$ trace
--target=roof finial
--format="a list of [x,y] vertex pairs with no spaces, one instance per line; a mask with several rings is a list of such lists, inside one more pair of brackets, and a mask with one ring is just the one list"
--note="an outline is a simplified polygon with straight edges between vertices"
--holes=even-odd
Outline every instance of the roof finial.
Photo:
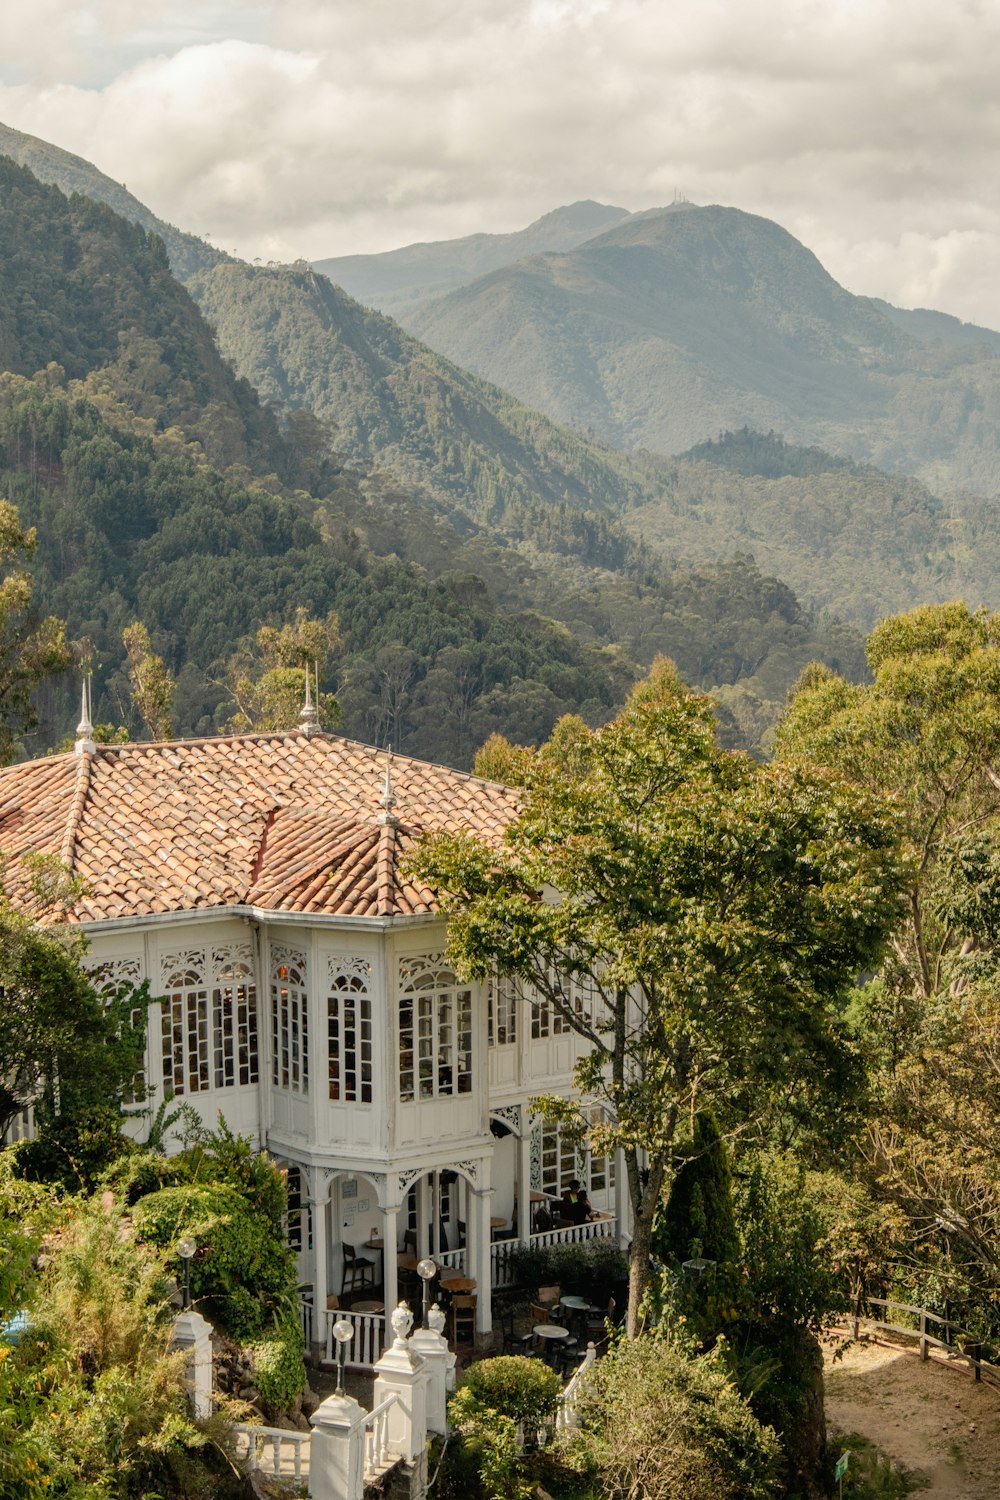
[[396,804],[396,798],[392,789],[392,748],[390,743],[387,750],[387,754],[384,783],[381,801],[381,809],[377,821],[382,826],[399,826],[399,820],[393,810]]
[[93,736],[91,691],[92,674],[88,671],[83,675],[81,697],[81,717],[76,732],[77,736],[74,747],[75,753],[81,755],[86,752],[92,753],[96,751],[96,743]]
[[[310,664],[306,661],[305,668],[305,695],[303,707],[299,719],[299,727],[307,737],[321,732],[322,728],[319,718],[318,707],[313,703]],[[317,705],[319,700],[318,679],[318,664],[317,666],[316,691]]]

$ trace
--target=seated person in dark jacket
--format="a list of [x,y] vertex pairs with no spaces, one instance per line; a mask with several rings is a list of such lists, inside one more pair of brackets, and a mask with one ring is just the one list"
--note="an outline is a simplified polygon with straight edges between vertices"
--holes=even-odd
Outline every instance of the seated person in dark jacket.
[[588,1221],[591,1211],[591,1206],[585,1189],[583,1189],[577,1179],[570,1183],[569,1196],[570,1202],[564,1209],[565,1216],[574,1224],[582,1224]]

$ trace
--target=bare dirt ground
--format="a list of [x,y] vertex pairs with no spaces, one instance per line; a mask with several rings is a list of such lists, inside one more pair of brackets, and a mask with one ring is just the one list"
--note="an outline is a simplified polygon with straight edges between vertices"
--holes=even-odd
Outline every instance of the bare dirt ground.
[[917,1493],[925,1500],[997,1500],[1000,1495],[1000,1390],[985,1384],[976,1384],[963,1367],[921,1361],[915,1354],[884,1345],[863,1342],[850,1346],[841,1359],[834,1360],[835,1340],[826,1345],[826,1410],[829,1438],[852,1432],[865,1436],[927,1485]]

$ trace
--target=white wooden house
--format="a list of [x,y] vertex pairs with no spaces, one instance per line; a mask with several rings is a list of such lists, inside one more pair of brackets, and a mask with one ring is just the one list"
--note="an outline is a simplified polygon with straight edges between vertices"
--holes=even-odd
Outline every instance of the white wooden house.
[[[613,1163],[591,1158],[531,1114],[529,1100],[540,1092],[570,1092],[578,1038],[549,1008],[514,996],[506,986],[461,983],[447,965],[445,926],[432,892],[407,882],[400,861],[423,832],[465,829],[497,841],[517,809],[514,791],[443,767],[399,757],[317,730],[307,714],[300,732],[148,744],[95,745],[85,713],[75,751],[0,770],[0,849],[7,860],[7,893],[41,922],[79,923],[89,940],[87,965],[101,980],[148,980],[152,993],[145,1074],[153,1106],[166,1096],[190,1103],[210,1126],[222,1116],[287,1167],[292,1208],[288,1232],[321,1313],[330,1294],[341,1295],[350,1251],[371,1260],[387,1307],[398,1298],[397,1256],[413,1247],[477,1279],[479,1330],[491,1328],[490,1289],[501,1277],[505,1242],[530,1235],[533,1202],[579,1176],[608,1217],[585,1232],[607,1234],[623,1228]],[[70,908],[41,909],[18,859],[31,850],[55,855],[85,884]],[[131,1127],[140,1139],[148,1124],[138,1117]]]

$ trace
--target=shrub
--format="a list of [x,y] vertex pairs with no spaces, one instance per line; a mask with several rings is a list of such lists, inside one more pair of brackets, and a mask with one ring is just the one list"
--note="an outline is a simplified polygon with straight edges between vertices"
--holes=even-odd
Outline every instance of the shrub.
[[664,1337],[654,1334],[619,1343],[589,1371],[581,1403],[607,1500],[621,1500],[641,1494],[644,1500],[770,1500],[779,1493],[777,1467],[781,1447],[772,1429],[762,1426],[733,1386],[720,1362],[710,1356],[691,1357]]
[[474,1363],[467,1372],[463,1385],[481,1405],[510,1418],[525,1428],[537,1428],[554,1414],[562,1384],[556,1372],[538,1361],[521,1356],[502,1356]]
[[608,1237],[577,1244],[559,1244],[542,1247],[515,1247],[510,1254],[511,1273],[518,1285],[532,1290],[541,1285],[560,1285],[564,1291],[571,1288],[595,1301],[607,1301],[615,1286],[628,1280],[627,1261],[615,1242]]
[[[295,1261],[268,1219],[254,1213],[240,1193],[226,1186],[193,1184],[164,1188],[141,1199],[132,1210],[137,1233],[155,1245],[174,1252],[179,1237],[190,1234],[200,1247],[189,1268],[193,1297],[206,1299],[210,1312],[235,1339],[251,1342],[291,1313],[294,1303]],[[175,1274],[181,1275],[180,1260],[174,1255]]]
[[253,1360],[254,1378],[266,1415],[272,1417],[289,1407],[304,1387],[305,1381],[303,1334],[298,1319],[286,1318],[274,1334],[249,1346]]

